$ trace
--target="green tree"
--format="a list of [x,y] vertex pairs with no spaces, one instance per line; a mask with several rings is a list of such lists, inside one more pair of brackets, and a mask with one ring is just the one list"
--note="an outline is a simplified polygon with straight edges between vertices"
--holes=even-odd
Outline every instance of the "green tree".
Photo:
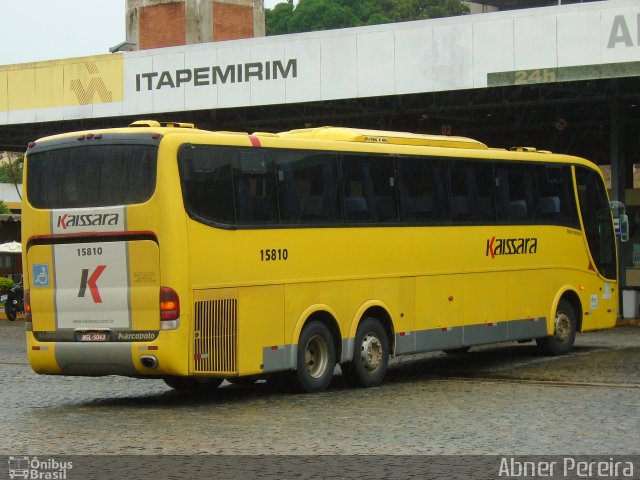
[[0,200],[0,214],[10,214],[11,212],[9,208],[4,202],[3,200]]
[[8,152],[4,152],[4,155],[0,155],[0,158],[4,158],[4,161],[0,165],[0,183],[13,183],[22,184],[22,177],[23,155],[18,153]]
[[295,8],[291,2],[277,4],[274,8],[265,10],[267,35],[273,35],[377,24],[459,15],[468,13],[468,8],[458,0],[300,0]]
[[[273,35],[285,33],[289,33],[289,23],[292,19],[294,8],[292,4],[288,3],[279,3],[272,9],[265,9],[265,21],[268,35]],[[273,31],[278,33],[269,33],[269,28]]]
[[0,183],[9,183],[13,184],[19,197],[21,197],[18,185],[22,183],[22,176],[24,159],[24,155],[20,153],[8,152],[4,152],[4,155],[0,155],[0,159],[4,160],[0,163]]

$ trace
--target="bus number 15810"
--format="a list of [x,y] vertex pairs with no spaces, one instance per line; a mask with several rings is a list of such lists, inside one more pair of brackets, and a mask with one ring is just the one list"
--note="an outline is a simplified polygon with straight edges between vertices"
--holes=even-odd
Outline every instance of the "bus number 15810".
[[77,251],[77,255],[80,256],[93,256],[102,255],[103,251],[101,247],[90,247],[88,248],[78,248]]
[[288,258],[288,249],[268,249],[260,250],[261,261],[286,261]]

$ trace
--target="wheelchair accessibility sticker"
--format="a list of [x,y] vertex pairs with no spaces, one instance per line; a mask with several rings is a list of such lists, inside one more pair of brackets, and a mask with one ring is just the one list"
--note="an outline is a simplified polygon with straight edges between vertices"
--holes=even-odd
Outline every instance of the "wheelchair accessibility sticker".
[[42,287],[49,287],[49,264],[34,264],[32,267],[33,283],[34,288]]

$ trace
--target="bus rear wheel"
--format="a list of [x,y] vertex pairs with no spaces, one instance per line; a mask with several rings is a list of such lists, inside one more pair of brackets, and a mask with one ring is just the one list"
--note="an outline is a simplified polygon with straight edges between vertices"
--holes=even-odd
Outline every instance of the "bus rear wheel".
[[553,335],[535,340],[543,353],[548,355],[555,356],[568,353],[572,348],[574,343],[577,329],[577,323],[575,311],[571,303],[564,299],[561,299],[558,305],[554,322],[554,331]]
[[335,347],[332,335],[328,327],[320,321],[314,320],[306,325],[302,331],[298,345],[297,356],[297,375],[295,376],[296,386],[303,391],[310,393],[324,391],[329,385],[333,377],[333,373],[336,363]]
[[350,385],[362,387],[372,387],[381,384],[387,372],[389,356],[389,343],[387,333],[380,321],[372,317],[367,317],[361,322],[356,332],[354,351],[354,355],[351,362],[342,366],[343,373],[345,378]]
[[168,376],[163,378],[164,382],[170,387],[176,390],[194,392],[203,392],[203,393],[212,391],[218,388],[223,381],[221,378],[211,378],[189,377]]

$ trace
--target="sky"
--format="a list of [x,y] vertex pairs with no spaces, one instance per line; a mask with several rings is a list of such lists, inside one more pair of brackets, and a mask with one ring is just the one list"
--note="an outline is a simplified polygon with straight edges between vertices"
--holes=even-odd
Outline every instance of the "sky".
[[[12,64],[109,53],[109,48],[119,44],[126,39],[125,26],[125,0],[0,0],[0,34],[3,40],[0,44],[0,65]],[[284,0],[265,0],[265,8],[270,8]]]

